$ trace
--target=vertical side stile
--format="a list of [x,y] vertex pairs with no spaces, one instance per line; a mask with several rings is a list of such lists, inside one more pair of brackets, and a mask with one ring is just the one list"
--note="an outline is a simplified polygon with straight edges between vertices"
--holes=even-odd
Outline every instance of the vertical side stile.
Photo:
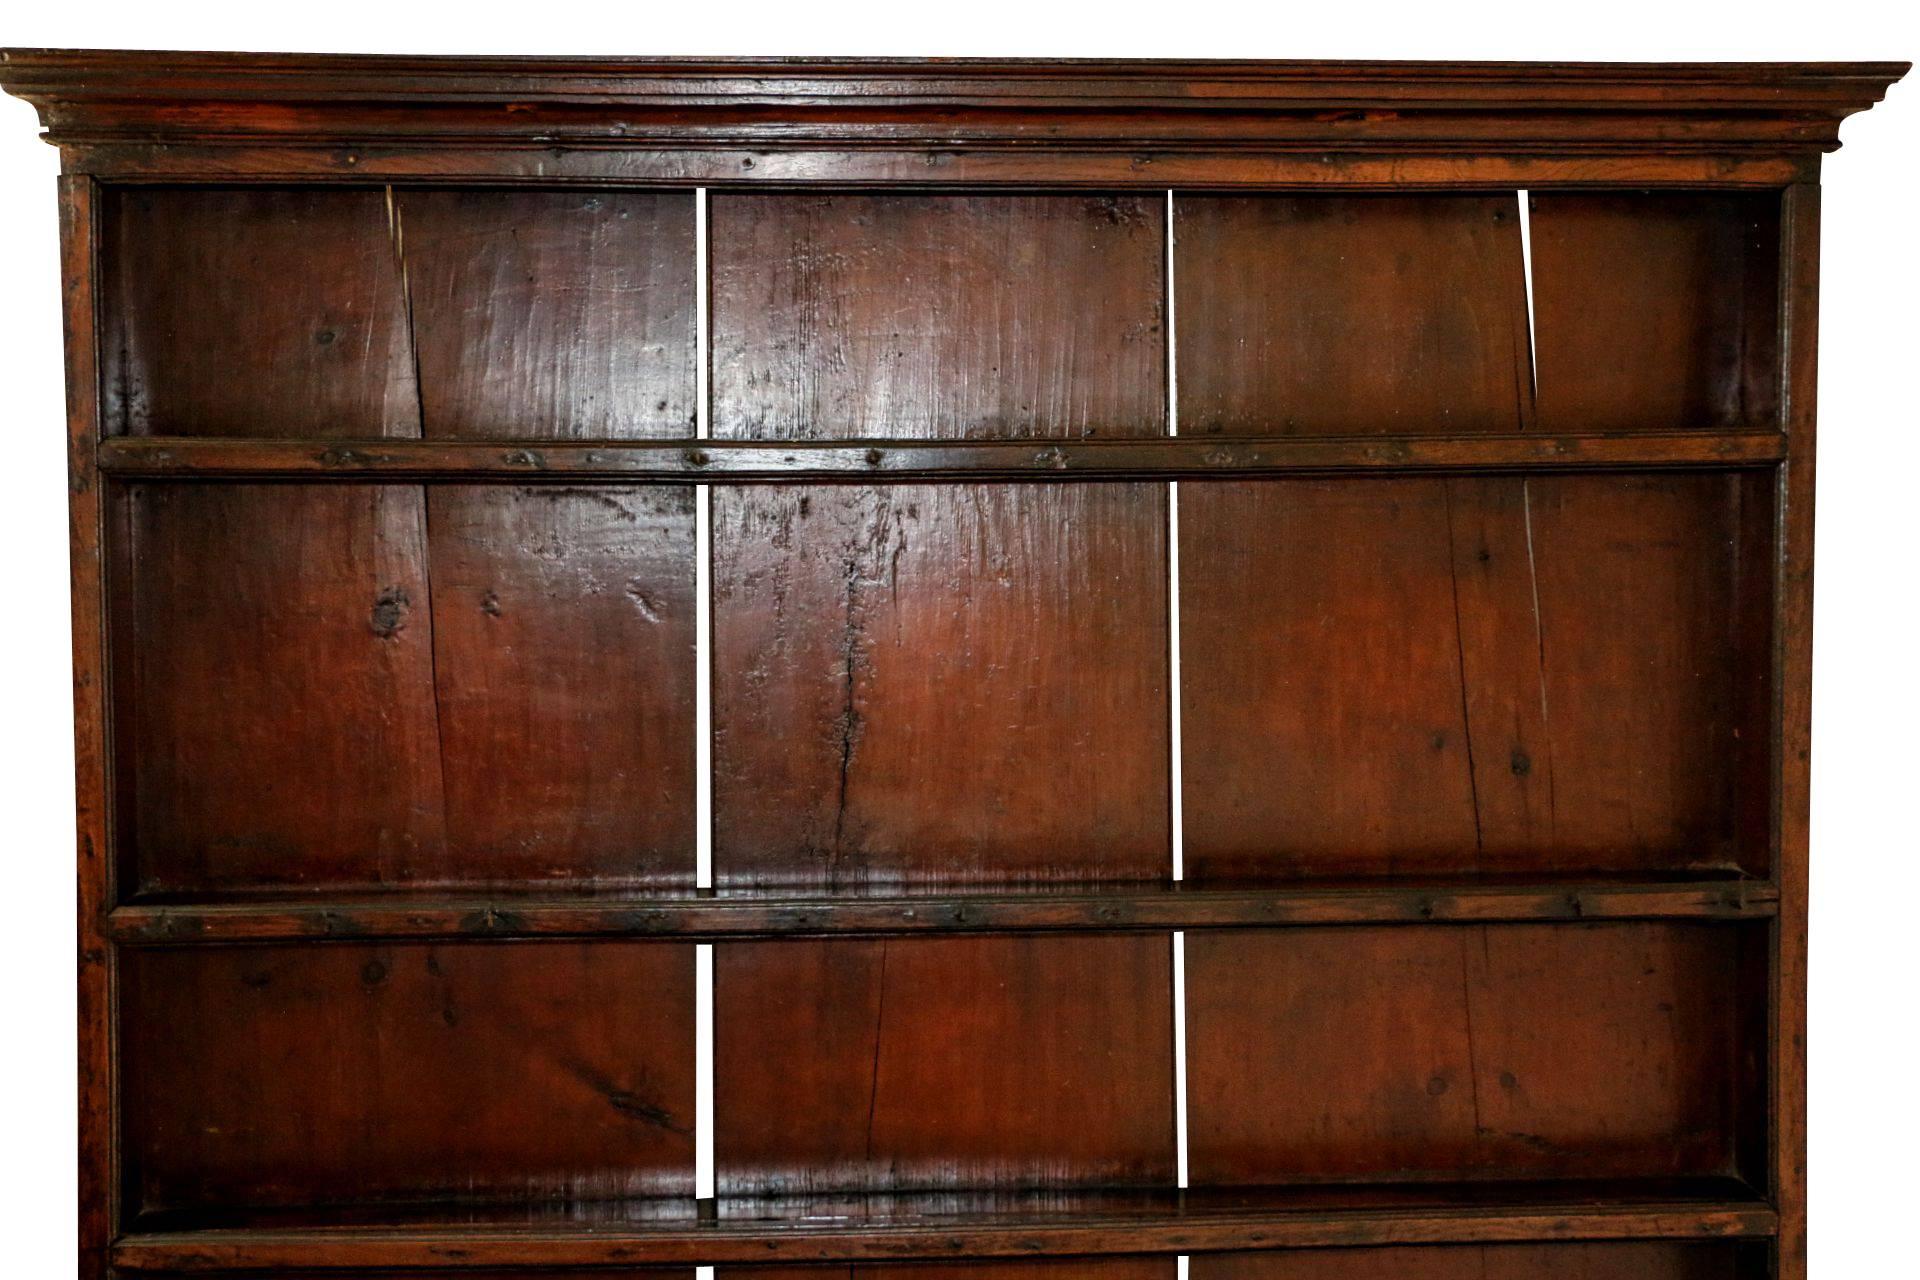
[[1812,181],[1786,187],[1782,210],[1782,413],[1789,455],[1779,474],[1777,527],[1780,539],[1776,583],[1774,656],[1778,720],[1774,749],[1779,790],[1774,816],[1773,869],[1780,896],[1773,951],[1771,1074],[1772,1194],[1779,1216],[1775,1275],[1778,1280],[1804,1280],[1807,1273],[1806,1156],[1806,1008],[1809,857],[1809,813],[1815,446],[1815,404],[1820,188]]
[[96,461],[101,433],[97,336],[98,220],[99,190],[91,176],[68,174],[59,179],[68,432],[78,880],[79,1277],[100,1280],[106,1275],[106,1251],[119,1220],[114,1061],[115,955],[104,925],[115,896],[108,760],[105,533],[106,508]]
[[[696,702],[695,723],[696,885],[703,889],[712,887],[713,821],[711,756],[712,590],[711,486],[701,485],[696,488]],[[714,945],[696,945],[696,1059],[695,1197],[711,1197],[715,1192],[714,1123]],[[707,190],[702,187],[695,192],[695,313],[696,438],[711,436],[709,392],[710,337]],[[712,1280],[712,1267],[697,1268],[697,1280]]]
[[[1181,716],[1179,484],[1168,482],[1168,611],[1169,803],[1171,842],[1171,877],[1176,883],[1184,879]],[[1174,1097],[1177,1186],[1184,1189],[1188,1184],[1185,1013],[1185,932],[1177,930],[1172,936]],[[1165,312],[1167,420],[1169,436],[1178,436],[1177,345],[1177,308],[1175,290],[1175,191],[1168,189],[1165,210]],[[1183,1280],[1188,1258],[1181,1254],[1179,1264]]]

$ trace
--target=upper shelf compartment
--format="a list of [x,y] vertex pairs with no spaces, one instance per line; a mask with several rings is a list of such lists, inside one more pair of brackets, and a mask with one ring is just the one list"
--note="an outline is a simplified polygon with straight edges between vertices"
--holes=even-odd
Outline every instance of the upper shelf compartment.
[[1769,429],[1777,421],[1779,200],[1777,193],[1501,194],[1175,196],[1179,424],[1182,434],[1315,436]]
[[102,244],[105,320],[103,409],[108,434],[144,435],[427,438],[651,439],[692,436],[695,422],[694,198],[690,193],[115,188],[107,193]]
[[[1391,438],[1772,431],[1777,428],[1779,193],[1534,193],[1470,193],[1175,196],[1170,344],[1167,223],[1162,194],[805,194],[729,191],[713,197],[713,435],[727,443],[902,439],[1140,439],[1165,434],[1171,363],[1179,433],[1206,437]],[[302,188],[108,187],[103,211],[103,412],[109,437],[458,443],[691,441],[696,428],[695,198],[690,192]],[[1098,305],[1060,310],[1050,280],[1097,277],[1109,292]],[[479,463],[434,455],[456,472]]]

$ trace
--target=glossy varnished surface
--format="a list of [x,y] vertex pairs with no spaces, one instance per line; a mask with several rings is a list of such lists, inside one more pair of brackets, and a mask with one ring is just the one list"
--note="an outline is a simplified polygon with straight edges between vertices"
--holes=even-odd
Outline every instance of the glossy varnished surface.
[[[718,884],[850,885],[1160,877],[1168,866],[1164,488],[1141,485],[1022,488],[952,487],[717,489],[714,501],[715,874]],[[745,1189],[1064,1185],[1171,1180],[1170,948],[1150,937],[783,944],[723,948],[716,957],[716,1152],[722,1187]],[[1097,423],[1158,435],[1164,424],[1163,229],[1158,205],[1135,197],[717,197],[713,206],[714,434],[1075,437]],[[810,1044],[807,1060],[776,1062],[776,1045]]]
[[1190,1262],[1192,1280],[1547,1280],[1762,1280],[1761,1260],[1728,1244],[1633,1243],[1573,1244],[1470,1246],[1201,1255]]
[[1530,196],[1541,428],[1548,431],[1670,429],[1679,426],[1772,425],[1778,413],[1780,204],[1776,193],[1585,195],[1535,192]]
[[306,189],[123,189],[108,199],[106,419],[112,432],[132,435],[614,439],[691,435],[694,419],[693,198],[686,194],[607,192],[408,191],[388,187],[338,191]]
[[[853,1269],[1166,1276],[1178,1252],[1202,1270],[1336,1277],[1803,1280],[1806,784],[1818,152],[1905,67],[482,60],[5,51],[0,85],[32,98],[62,152],[80,778],[83,1275],[531,1275],[805,1263]],[[750,481],[715,498],[715,894],[692,890],[692,501],[656,483]],[[692,949],[653,937],[718,938],[722,1187],[833,1196],[695,1203],[691,1191]],[[1190,1124],[1196,1193],[1171,1191],[1171,927],[1188,939]],[[693,185],[712,196],[712,440],[695,440]],[[1224,480],[1182,486],[1184,691],[1168,689],[1165,495],[1170,476]],[[1168,697],[1183,697],[1189,890],[1168,888]],[[1519,190],[1531,193],[1532,313],[1517,269]],[[1169,326],[1180,356],[1180,441],[1165,439]]]
[[1731,926],[1647,923],[1194,933],[1186,938],[1190,1169],[1194,1185],[1613,1176],[1644,1177],[1733,1173],[1740,1131],[1764,1122],[1755,1108],[1753,1045],[1738,1005],[1746,949],[1761,939]]
[[441,866],[446,839],[434,686],[425,502],[419,488],[285,489],[268,486],[132,489],[119,516],[117,560],[125,594],[116,629],[116,742],[120,755],[122,857],[129,858],[131,885],[150,890],[309,882],[369,883],[431,872]]
[[1356,1247],[1530,1241],[1553,1237],[1587,1240],[1739,1240],[1764,1238],[1775,1216],[1750,1190],[1728,1179],[1621,1183],[1558,1181],[1528,1184],[1218,1190],[983,1192],[730,1199],[702,1203],[668,1199],[468,1205],[391,1205],[384,1208],[190,1212],[146,1215],[113,1251],[116,1266],[138,1272],[219,1269],[233,1264],[347,1267],[627,1266],[700,1260],[752,1266],[966,1259],[1026,1263],[1042,1258],[1102,1258],[1251,1249]]
[[382,190],[118,188],[107,195],[102,236],[104,353],[102,417],[109,434],[393,436],[420,435],[417,383],[407,329],[407,306],[388,200]]
[[348,888],[418,884],[687,884],[693,875],[693,506],[686,490],[197,486],[135,488],[125,497],[116,555],[126,592],[117,635],[124,853],[143,891]]
[[818,886],[1156,878],[1168,870],[1166,599],[1164,486],[1105,484],[1044,489],[961,485],[718,491],[714,506],[716,882]]
[[130,1086],[125,1105],[130,1203],[145,1209],[479,1200],[534,1201],[691,1194],[694,1156],[693,949],[669,944],[541,944],[522,946],[344,945],[319,949],[273,947],[149,953],[126,962],[123,1049]]
[[693,435],[695,287],[694,200],[690,193],[454,191],[404,191],[393,196],[396,235],[406,275],[419,360],[424,433],[432,438],[624,439]]
[[714,435],[737,438],[908,437],[1078,437],[1099,426],[1129,435],[1159,435],[1164,415],[1164,201],[1145,195],[1036,196],[720,194],[711,199]]
[[564,885],[687,886],[694,873],[694,503],[689,490],[664,488],[526,489],[441,486],[428,490],[429,542],[434,584],[435,708],[443,757],[450,864],[456,876]]
[[863,1264],[841,1267],[792,1268],[728,1267],[717,1270],[716,1280],[1175,1280],[1178,1262],[1172,1257],[1111,1258],[1020,1261],[990,1261],[937,1264]]
[[1162,935],[724,944],[715,955],[715,1153],[720,1194],[1067,1186],[1172,1185],[1174,1170],[1170,940]]
[[[1153,878],[1168,867],[1166,781],[1165,506],[1159,487],[1120,485],[1068,490],[963,486],[715,491],[715,868],[719,884]],[[840,435],[1072,437],[1094,422],[1159,435],[1165,411],[1160,209],[1140,199],[732,196],[714,201],[715,434]]]
[[1185,828],[1188,875],[1199,880],[1486,871],[1626,872],[1765,865],[1766,829],[1753,820],[1766,741],[1754,694],[1767,683],[1764,549],[1772,520],[1764,479],[1735,474],[1703,477],[1364,479],[1183,486],[1181,509]]
[[1178,195],[1174,201],[1180,428],[1183,434],[1366,434],[1520,432],[1532,425],[1532,399],[1526,291],[1517,200],[1509,195],[1333,195],[1214,197]]

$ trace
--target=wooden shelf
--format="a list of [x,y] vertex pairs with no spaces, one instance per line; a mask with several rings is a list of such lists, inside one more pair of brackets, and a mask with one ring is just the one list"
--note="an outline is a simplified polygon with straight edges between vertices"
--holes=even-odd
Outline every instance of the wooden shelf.
[[1311,884],[1285,887],[1191,888],[1184,884],[827,894],[773,890],[686,891],[675,894],[551,897],[407,893],[322,900],[302,897],[148,902],[119,907],[108,916],[112,938],[128,945],[167,945],[325,939],[576,937],[666,937],[702,939],[845,935],[1158,930],[1385,923],[1768,918],[1777,910],[1778,892],[1762,880],[1726,878],[1661,880],[1477,881]]
[[545,440],[470,442],[391,439],[281,439],[180,437],[111,437],[100,444],[99,465],[106,473],[131,479],[278,478],[418,479],[441,477],[727,483],[853,480],[984,479],[1064,480],[1314,474],[1336,471],[1584,470],[1765,465],[1786,457],[1786,439],[1775,430],[1620,434],[1441,435],[1337,438],[1214,436],[1148,439],[743,441],[695,439],[571,442]]
[[438,1267],[613,1266],[1072,1256],[1377,1245],[1587,1240],[1767,1238],[1776,1230],[1776,1215],[1764,1201],[1736,1181],[1716,1179],[1664,1184],[1561,1184],[1061,1194],[877,1196],[851,1199],[614,1202],[507,1209],[412,1210],[376,1223],[353,1213],[281,1213],[217,1219],[152,1218],[114,1244],[112,1264],[129,1272]]

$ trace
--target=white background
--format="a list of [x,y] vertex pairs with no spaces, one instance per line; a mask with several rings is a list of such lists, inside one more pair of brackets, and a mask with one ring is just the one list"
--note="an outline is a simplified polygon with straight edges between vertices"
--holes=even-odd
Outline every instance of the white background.
[[[1811,1073],[1813,1259],[1816,1280],[1899,1273],[1913,1224],[1909,1186],[1920,1126],[1914,1095],[1920,1022],[1920,845],[1912,799],[1920,787],[1920,531],[1920,411],[1915,411],[1916,307],[1920,283],[1920,85],[1908,84],[1844,128],[1845,147],[1825,167],[1815,690],[1813,951]],[[546,0],[494,18],[478,7],[341,0],[306,6],[41,1],[0,12],[0,45],[441,53],[1745,60],[1920,58],[1920,6],[1885,3],[1389,3],[1289,6],[1202,2],[1054,6],[993,0],[875,4],[585,4]],[[0,673],[0,855],[7,1048],[0,1055],[0,1095],[7,1103],[0,1154],[0,1227],[10,1276],[72,1275],[74,1157],[72,792],[62,387],[52,149],[39,142],[30,107],[0,99]]]

